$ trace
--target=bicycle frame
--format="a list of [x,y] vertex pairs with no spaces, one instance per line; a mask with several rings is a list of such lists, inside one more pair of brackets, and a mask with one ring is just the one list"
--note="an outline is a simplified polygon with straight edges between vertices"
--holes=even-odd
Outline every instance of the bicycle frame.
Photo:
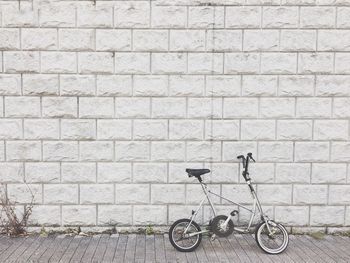
[[[195,211],[192,211],[192,214],[189,219],[191,220],[190,223],[185,230],[184,233],[185,235],[189,227],[194,220],[200,210],[203,206],[205,200],[208,200],[210,206],[214,216],[213,217],[217,216],[216,210],[214,205],[210,197],[210,195],[216,196],[247,211],[251,213],[250,219],[247,228],[241,228],[235,227],[234,229],[239,232],[244,233],[248,233],[252,225],[253,221],[257,214],[259,214],[262,221],[271,222],[268,217],[268,216],[264,214],[261,204],[253,187],[250,180],[248,171],[249,157],[254,161],[254,160],[249,153],[247,159],[243,158],[243,164],[244,170],[242,174],[250,190],[252,196],[253,202],[252,208],[250,208],[227,198],[210,190],[205,183],[200,180],[199,181],[202,187],[203,193],[204,191],[205,197],[201,201],[198,207]],[[225,222],[223,226],[226,227],[228,223],[232,216],[233,216],[231,211],[227,216],[227,220]],[[209,232],[209,230],[204,230],[199,232],[189,234],[188,236],[192,236],[200,234]],[[271,228],[270,230],[269,224],[266,224],[269,232],[271,233]]]
[[[255,191],[251,191],[251,193],[253,200],[252,208],[246,207],[248,206],[243,205],[223,196],[216,193],[210,190],[205,183],[201,182],[200,184],[201,184],[203,191],[205,195],[204,197],[197,208],[192,214],[189,219],[191,220],[191,222],[195,219],[200,210],[203,206],[205,201],[208,200],[210,206],[214,216],[213,217],[217,216],[217,213],[214,205],[209,195],[213,195],[218,197],[251,213],[250,219],[248,224],[246,228],[241,228],[235,227],[235,230],[242,233],[247,233],[249,232],[252,225],[253,221],[257,214],[259,214],[262,220],[268,220],[267,216],[265,215],[264,214],[260,203]],[[197,234],[209,232],[209,230],[203,230],[203,231],[197,233],[193,233],[189,236],[197,235]],[[227,222],[225,222],[226,225],[231,217],[230,213],[227,215],[228,219]],[[187,228],[186,227],[185,233],[187,232]]]

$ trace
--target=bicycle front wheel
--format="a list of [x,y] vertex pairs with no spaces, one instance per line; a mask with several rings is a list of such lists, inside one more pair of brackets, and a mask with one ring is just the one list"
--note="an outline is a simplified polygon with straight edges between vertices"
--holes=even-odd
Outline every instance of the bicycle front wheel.
[[256,241],[258,245],[261,249],[267,253],[272,254],[278,254],[283,252],[287,247],[289,242],[289,238],[288,233],[284,226],[280,224],[274,222],[268,221],[270,232],[266,222],[262,222],[256,227],[255,236]]
[[179,251],[184,252],[190,252],[195,250],[199,245],[202,239],[202,234],[194,234],[200,232],[201,230],[199,226],[196,222],[192,221],[192,223],[190,219],[180,219],[173,223],[169,230],[169,236],[170,242],[173,246],[175,248]]

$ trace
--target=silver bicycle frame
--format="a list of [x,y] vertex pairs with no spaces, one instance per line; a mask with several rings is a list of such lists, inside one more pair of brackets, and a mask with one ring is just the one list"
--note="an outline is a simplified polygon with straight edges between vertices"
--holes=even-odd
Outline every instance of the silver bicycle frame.
[[[264,214],[259,200],[255,191],[251,186],[250,180],[246,182],[250,189],[251,194],[253,199],[253,203],[252,208],[250,208],[220,195],[211,191],[204,182],[200,182],[205,196],[201,201],[197,209],[193,211],[190,217],[191,222],[190,223],[185,230],[184,233],[186,233],[189,227],[194,220],[200,210],[203,206],[205,200],[208,200],[210,206],[212,210],[214,217],[217,216],[216,210],[214,205],[209,195],[214,195],[239,207],[251,213],[250,219],[247,228],[239,228],[235,227],[235,230],[242,233],[246,233],[250,231],[251,226],[256,215],[259,214],[262,220],[266,222],[269,221],[268,217]],[[189,236],[199,235],[197,234],[209,232],[209,230],[205,230],[198,232],[189,234]],[[231,217],[231,215],[229,212],[228,219],[225,223],[226,225]],[[269,231],[270,231],[268,223],[267,225]]]

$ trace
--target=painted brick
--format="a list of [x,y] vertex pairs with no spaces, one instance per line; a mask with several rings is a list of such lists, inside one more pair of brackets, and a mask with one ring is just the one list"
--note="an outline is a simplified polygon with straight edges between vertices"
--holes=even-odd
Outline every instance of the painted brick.
[[57,49],[57,30],[55,29],[22,29],[21,34],[21,46],[23,50],[53,50]]
[[134,182],[141,183],[166,183],[167,179],[167,165],[162,163],[159,164],[155,163],[135,163],[133,168],[134,174]]
[[114,26],[124,28],[136,28],[149,27],[150,15],[150,4],[145,1],[137,2],[139,1],[126,1],[124,2],[118,2],[115,7],[114,14],[115,18],[114,19]]
[[199,96],[203,95],[204,91],[205,83],[205,79],[203,76],[175,75],[174,76],[170,76],[169,81],[169,95],[174,96]]
[[316,51],[316,31],[314,30],[282,30],[281,33],[281,38],[280,49],[283,51]]
[[98,75],[97,78],[97,95],[100,96],[127,96],[132,94],[132,80],[131,76],[125,75]]
[[58,33],[59,35],[59,49],[61,50],[74,51],[87,50],[85,51],[93,50],[94,46],[95,38],[93,29],[59,29]]
[[79,61],[79,73],[113,73],[114,69],[114,57],[113,53],[109,52],[105,52],[93,53],[88,52],[84,53],[79,53],[78,59]]
[[25,120],[24,121],[24,139],[31,139],[35,140],[36,139],[59,139],[59,121],[54,119],[27,119]]
[[65,5],[55,4],[57,5],[50,5],[44,6],[40,10],[40,25],[43,27],[75,27],[76,12],[75,8],[70,8],[69,6]]
[[50,185],[48,184],[44,186],[44,203],[47,204],[77,204],[78,202],[78,185],[70,184],[52,184]]
[[90,96],[95,95],[95,78],[96,77],[87,75],[88,76],[74,75],[61,75],[60,78],[60,94],[66,96]]
[[102,7],[94,6],[92,7],[85,7],[77,9],[77,26],[82,27],[97,27],[95,28],[104,27],[111,27],[113,19],[112,16],[113,13],[112,8],[108,7]]
[[[131,120],[98,120],[97,123],[97,135],[98,139],[107,140],[116,140],[131,139],[132,128],[132,124]],[[88,132],[92,132],[93,128],[89,130],[86,131]]]
[[165,76],[135,76],[134,79],[134,85],[133,89],[135,97],[136,96],[163,96],[167,95],[168,91],[168,78]]
[[80,145],[80,160],[83,161],[112,161],[114,156],[113,149],[113,143],[111,142],[97,141],[93,141],[91,142],[81,142]]
[[282,140],[311,140],[312,138],[312,121],[306,120],[279,120],[277,123],[277,139]]
[[69,117],[67,118],[77,117],[78,106],[77,99],[78,98],[71,97],[44,97],[42,100],[42,113],[43,117]]
[[8,73],[30,73],[39,72],[40,63],[39,60],[39,53],[34,51],[6,51],[4,52],[3,53],[3,63],[4,71]]
[[26,95],[58,95],[59,91],[59,79],[57,75],[53,74],[36,74],[32,75],[26,74],[22,76],[23,84],[22,82],[23,88],[23,94]]
[[325,162],[329,160],[329,143],[327,142],[296,142],[295,147],[295,160],[298,162]]
[[335,26],[335,8],[331,7],[301,7],[300,12],[300,26],[303,28],[331,28]]
[[20,46],[19,29],[1,29],[0,32],[1,37],[0,40],[0,48],[3,50],[14,50],[19,49]]
[[226,10],[225,23],[227,28],[259,28],[261,24],[261,8],[259,7],[252,7],[246,6],[248,7],[227,7]]
[[215,28],[220,27],[220,28],[224,26],[224,8],[219,6],[215,7],[204,6],[202,7],[189,7],[189,18],[188,23],[189,27],[198,28]]
[[41,159],[41,142],[39,141],[8,141],[6,144],[6,160],[9,161],[40,161]]
[[243,76],[242,89],[242,94],[245,96],[273,96],[275,95],[277,90],[278,80],[276,76],[252,76],[246,75],[248,76]]
[[133,137],[134,139],[141,140],[163,140],[167,138],[168,130],[168,126],[167,121],[163,120],[135,120],[134,122]]
[[70,120],[66,119],[67,120],[61,120],[61,137],[62,139],[75,140],[88,140],[95,139],[96,137],[96,125],[94,120],[73,120],[75,119]]
[[[0,166],[1,168],[0,173],[1,183],[20,183],[24,182],[25,177],[24,176],[24,167],[22,163],[1,163]],[[26,178],[30,183],[30,179],[26,177]]]
[[103,29],[99,29],[101,30],[96,30],[96,48],[97,50],[106,51],[130,51],[131,49],[131,31],[129,30],[117,30]]
[[114,186],[111,184],[82,184],[84,185],[80,185],[80,203],[83,204],[110,204],[114,203]]
[[241,30],[209,30],[207,31],[206,40],[206,47],[208,51],[241,51],[242,49],[242,41],[243,35]]
[[3,95],[20,95],[21,93],[21,79],[20,75],[14,74],[3,74],[1,75],[0,76],[0,94]]
[[77,163],[63,163],[61,166],[61,179],[62,183],[92,183],[96,182],[96,164],[92,163],[88,163],[81,162]]
[[187,21],[187,14],[186,7],[168,6],[154,6],[152,9],[151,25],[155,28],[182,28],[186,27]]
[[143,74],[150,73],[150,54],[148,53],[115,53],[114,57],[115,59],[115,73],[122,74]]
[[75,53],[71,52],[41,52],[41,72],[46,73],[76,73],[77,71],[77,58]]
[[166,30],[134,30],[133,33],[133,41],[134,39],[133,47],[135,51],[164,51],[168,50],[168,31]]

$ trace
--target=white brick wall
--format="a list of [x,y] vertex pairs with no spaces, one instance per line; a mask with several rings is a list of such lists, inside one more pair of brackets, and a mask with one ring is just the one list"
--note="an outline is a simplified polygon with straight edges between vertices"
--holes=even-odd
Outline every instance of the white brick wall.
[[[201,196],[200,187],[184,173],[186,167],[207,167],[213,170],[212,174],[203,176],[215,190],[245,203],[251,199],[241,177],[236,156],[251,151],[258,162],[251,167],[251,175],[266,210],[272,217],[293,227],[349,226],[350,170],[350,1],[292,0],[214,0],[64,1],[35,1],[0,1],[0,183],[7,186],[9,197],[23,205],[30,201],[30,193],[24,183],[28,183],[36,197],[31,224],[36,225],[69,226],[80,225],[85,226],[169,224],[176,219],[187,216]],[[221,211],[232,210],[225,201],[214,198]],[[210,214],[207,207],[200,214],[199,222],[203,222]],[[243,220],[248,216],[242,212],[238,219]]]

